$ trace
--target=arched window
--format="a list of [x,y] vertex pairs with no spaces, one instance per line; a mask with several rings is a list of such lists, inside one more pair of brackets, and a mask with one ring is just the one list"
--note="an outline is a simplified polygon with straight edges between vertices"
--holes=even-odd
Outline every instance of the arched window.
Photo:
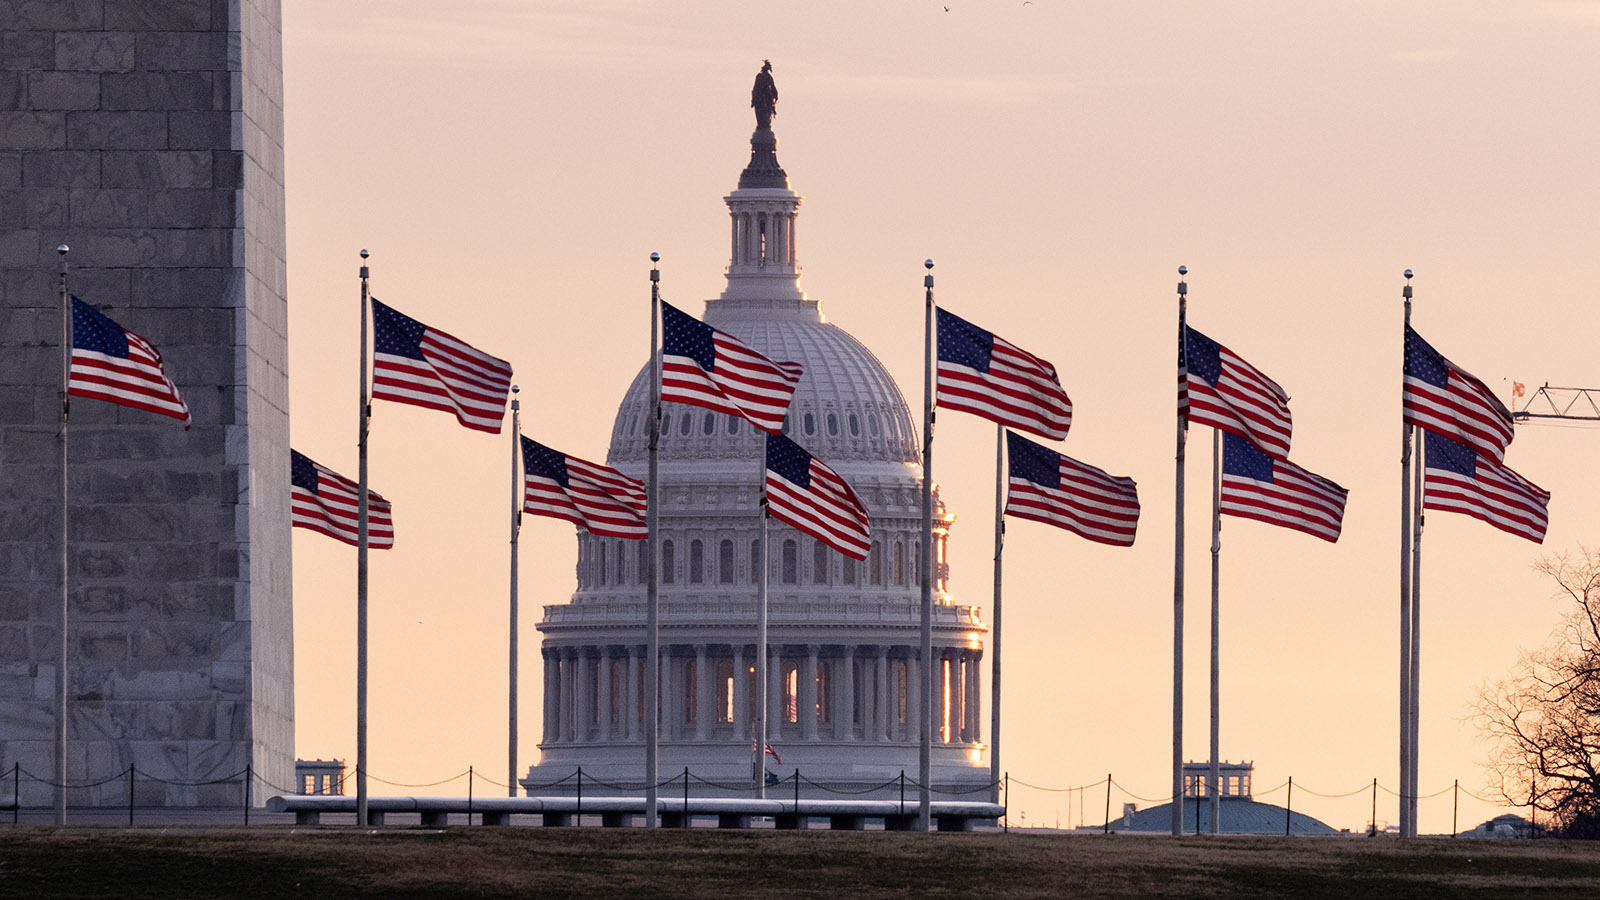
[[724,539],[719,543],[718,564],[718,584],[734,584],[734,555],[733,544],[731,540]]
[[709,412],[704,415],[702,430],[704,435],[710,435],[714,434],[715,428],[715,414]]
[[596,541],[597,585],[602,586],[606,584],[608,575],[607,558],[607,543],[603,540]]
[[831,412],[826,417],[828,436],[837,436],[839,433],[839,427],[837,415]]
[[738,416],[727,416],[726,430],[729,435],[734,435],[738,434],[740,427],[740,420]]
[[717,700],[717,716],[716,721],[720,723],[731,723],[733,719],[734,705],[733,701],[734,689],[734,670],[732,660],[723,659],[717,662],[716,668],[715,689]]
[[588,586],[590,581],[588,568],[589,562],[589,538],[581,538],[579,542],[577,565],[577,578],[580,589]]
[[892,548],[892,583],[897,586],[903,585],[905,581],[904,570],[904,547],[903,542],[896,540]]
[[674,541],[667,539],[660,542],[661,565],[660,582],[664,584],[673,584],[675,580],[675,566]]
[[868,413],[868,424],[870,436],[876,438],[880,433],[878,416],[874,413]]
[[914,542],[912,555],[909,562],[910,576],[911,583],[914,585],[920,585],[920,578],[922,563],[920,539]]
[[846,556],[842,561],[842,583],[846,585],[855,585],[857,582],[857,574],[856,570],[857,562],[854,558]]
[[786,539],[782,546],[782,558],[781,579],[784,584],[798,584],[798,550],[796,542],[792,539]]
[[680,416],[680,435],[686,436],[690,434],[693,424],[692,415],[686,412]]
[[669,435],[671,430],[671,414],[665,412],[661,414],[661,426],[660,435]]
[[812,413],[806,412],[803,419],[804,427],[804,433],[809,436],[815,433],[815,420]]
[[855,437],[860,435],[860,424],[858,416],[853,412],[848,415],[848,424],[850,435]]
[[868,564],[870,585],[881,586],[883,582],[883,571],[882,548],[880,542],[874,541],[870,546]]
[[693,584],[704,583],[704,550],[702,541],[696,539],[691,541],[689,549],[689,582]]
[[646,542],[639,542],[641,545],[637,548],[636,557],[636,582],[639,584],[646,584],[649,580],[649,565],[650,559],[647,550]]
[[813,541],[813,584],[827,584],[829,580],[830,559],[828,546],[821,541]]
[[782,709],[783,721],[790,723],[797,723],[799,706],[798,693],[798,665],[796,661],[786,660],[781,663],[782,675],[781,681],[782,689]]
[[792,417],[786,417],[783,423],[781,433],[787,437],[792,437]]

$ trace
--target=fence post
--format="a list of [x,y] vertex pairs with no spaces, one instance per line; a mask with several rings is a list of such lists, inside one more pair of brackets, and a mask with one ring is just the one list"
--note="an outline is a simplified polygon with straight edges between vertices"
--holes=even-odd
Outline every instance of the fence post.
[[1291,775],[1288,779],[1288,788],[1286,802],[1285,836],[1289,836],[1291,827],[1292,815],[1292,800],[1293,780]]
[[579,765],[576,772],[576,800],[575,825],[581,825],[582,805],[582,767]]
[[900,784],[900,815],[904,816],[905,790],[905,772],[902,767],[899,778]]
[[[793,785],[794,811],[797,817],[798,815],[799,787],[800,771],[797,766],[794,774]],[[903,798],[902,805],[903,807]]]
[[1103,831],[1104,834],[1109,834],[1109,821],[1110,799],[1112,784],[1112,776],[1109,772],[1106,781],[1107,786],[1106,790],[1105,813],[1105,823]]
[[1376,798],[1378,779],[1374,777],[1372,785],[1372,807],[1371,830],[1371,836],[1377,836],[1376,821]]
[[134,820],[134,786],[136,774],[136,767],[131,763],[128,773],[128,824],[131,826]]
[[1458,833],[1458,817],[1459,795],[1459,779],[1455,779],[1453,789],[1452,820],[1452,839],[1456,838]]
[[253,762],[247,762],[245,773],[244,796],[244,825],[249,826],[249,819],[250,809],[252,802],[253,778]]
[[683,827],[690,828],[689,805],[689,767],[686,765],[684,769],[683,808]]
[[13,771],[14,793],[13,824],[17,825],[19,821],[20,803],[20,762],[14,762]]
[[[1004,801],[1002,818],[1004,833],[1009,833],[1009,820],[1008,816],[1009,800],[1009,771],[1004,774]],[[1069,801],[1069,822],[1070,820],[1070,799]]]
[[469,783],[467,811],[467,824],[470,828],[472,821],[473,788],[474,772],[474,767],[469,764]]

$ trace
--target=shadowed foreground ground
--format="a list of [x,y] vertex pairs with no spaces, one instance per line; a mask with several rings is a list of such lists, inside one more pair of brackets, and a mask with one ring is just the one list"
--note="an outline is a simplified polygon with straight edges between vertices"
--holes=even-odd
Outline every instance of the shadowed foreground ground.
[[170,829],[54,829],[0,827],[0,897],[265,898],[366,896],[391,898],[628,897],[717,898],[864,897],[1155,897],[1438,898],[1535,896],[1600,897],[1600,845],[1549,840],[1504,842],[1346,838],[1185,838],[1019,834],[915,834],[884,832],[667,831],[521,828],[386,829],[363,833],[350,828],[174,831]]

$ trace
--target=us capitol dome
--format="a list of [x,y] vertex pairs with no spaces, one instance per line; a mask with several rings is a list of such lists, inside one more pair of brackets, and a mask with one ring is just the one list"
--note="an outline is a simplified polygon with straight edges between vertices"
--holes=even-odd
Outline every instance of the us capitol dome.
[[[838,471],[858,492],[872,517],[870,558],[861,563],[788,526],[769,520],[769,743],[782,761],[766,758],[768,778],[790,779],[798,768],[803,796],[866,789],[905,777],[914,785],[920,744],[920,451],[912,415],[898,386],[869,349],[826,317],[801,289],[795,226],[801,202],[776,158],[776,139],[759,110],[750,163],[725,201],[730,211],[731,255],[725,291],[705,303],[704,320],[771,358],[805,366],[782,431]],[[661,779],[678,778],[689,768],[693,794],[747,793],[754,787],[759,548],[759,485],[764,473],[759,432],[740,418],[668,401],[663,404],[659,452]],[[600,538],[580,530],[576,589],[569,602],[546,606],[538,630],[543,633],[544,710],[540,760],[520,782],[529,794],[570,793],[581,765],[585,793],[639,793],[646,764],[643,687],[646,646],[645,541]],[[948,591],[947,537],[954,519],[936,499],[934,563],[932,777],[935,793],[966,794],[989,783],[986,748],[980,739],[980,663],[986,629],[975,608],[957,604]],[[625,393],[614,422],[607,463],[642,481],[646,478],[649,401],[648,362]]]

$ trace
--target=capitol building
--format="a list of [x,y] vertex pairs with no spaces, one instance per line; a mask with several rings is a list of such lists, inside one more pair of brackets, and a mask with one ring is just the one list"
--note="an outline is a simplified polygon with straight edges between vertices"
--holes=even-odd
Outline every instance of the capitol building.
[[[661,779],[693,774],[696,795],[754,790],[754,726],[763,689],[769,704],[767,741],[782,761],[766,758],[768,778],[792,779],[798,769],[802,796],[864,789],[917,776],[921,728],[931,732],[934,796],[973,800],[989,782],[987,751],[981,737],[980,666],[986,627],[975,608],[957,604],[949,593],[948,536],[955,517],[936,501],[934,521],[933,722],[920,721],[920,451],[912,415],[899,388],[870,350],[823,315],[821,304],[801,291],[796,229],[800,203],[776,157],[776,137],[759,114],[750,163],[728,196],[731,238],[726,290],[706,303],[703,319],[771,358],[805,366],[783,432],[836,469],[858,492],[871,514],[872,540],[869,558],[860,563],[785,525],[769,521],[769,684],[756,684],[760,513],[758,489],[764,473],[759,431],[737,417],[670,402],[663,404],[659,454]],[[541,621],[544,689],[541,758],[520,782],[529,795],[571,792],[581,766],[584,793],[639,793],[645,768],[646,542],[596,537],[580,530],[576,589],[569,602],[547,606]],[[606,462],[640,481],[646,476],[650,384],[647,363],[620,400]]]

